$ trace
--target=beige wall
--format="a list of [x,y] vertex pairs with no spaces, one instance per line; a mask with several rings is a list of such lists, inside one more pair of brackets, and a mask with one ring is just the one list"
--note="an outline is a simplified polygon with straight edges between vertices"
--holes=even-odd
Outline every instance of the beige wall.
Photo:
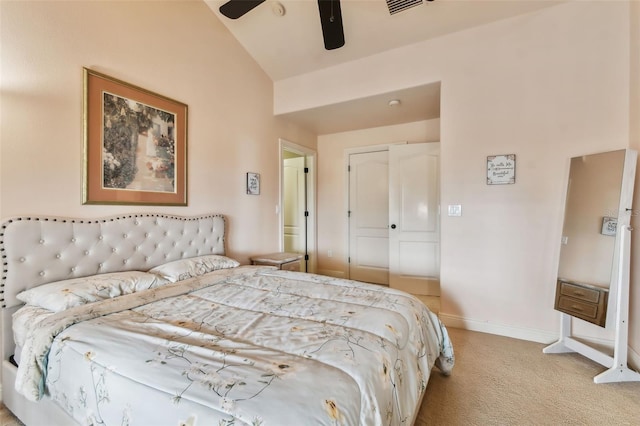
[[[630,139],[630,5],[626,2],[572,2],[427,41],[324,70],[275,83],[275,112],[282,112],[311,107],[439,81],[442,85],[440,129],[442,184],[442,205],[462,204],[462,217],[442,217],[441,248],[442,317],[449,323],[490,332],[548,342],[558,333],[559,315],[553,308],[562,224],[563,199],[570,157],[628,147]],[[319,236],[332,235],[334,253],[346,250],[341,205],[319,201]],[[487,186],[485,180],[487,155],[517,154],[515,185]],[[324,162],[340,156],[324,145],[327,135],[319,137],[320,188],[321,200],[328,198],[328,186],[339,187],[344,171]],[[320,245],[320,269],[344,270],[338,259],[323,256],[328,246]],[[632,346],[640,352],[639,317],[633,316],[635,335]],[[587,327],[578,332],[600,338],[600,330]],[[637,296],[631,311],[638,309]]]
[[[229,237],[227,245],[231,255],[245,262],[250,254],[278,249],[278,219],[275,212],[278,194],[278,137],[314,148],[317,138],[273,117],[273,88],[270,80],[202,1],[49,2],[1,1],[1,131],[0,214],[1,218],[27,214],[90,217],[145,211],[192,215],[216,212],[228,215]],[[188,104],[188,207],[112,206],[82,206],[81,200],[83,149],[82,116],[82,67],[87,67]],[[261,173],[261,196],[245,195],[245,173],[249,171]]]

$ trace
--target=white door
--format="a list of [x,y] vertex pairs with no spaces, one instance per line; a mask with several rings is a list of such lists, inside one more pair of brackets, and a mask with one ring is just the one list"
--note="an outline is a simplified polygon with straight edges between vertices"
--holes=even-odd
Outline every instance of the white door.
[[388,263],[389,238],[388,205],[388,152],[384,151],[351,154],[349,158],[349,277],[356,280],[373,283],[388,285],[389,280]]
[[419,295],[439,295],[440,255],[439,230],[440,226],[439,205],[439,143],[422,143],[389,146],[389,266],[390,272],[389,283],[391,287]]
[[284,204],[283,208],[284,218],[284,251],[305,254],[305,218],[304,214],[305,208],[305,176],[304,172],[305,162],[305,158],[301,156],[283,160],[284,166],[283,170],[284,176]]

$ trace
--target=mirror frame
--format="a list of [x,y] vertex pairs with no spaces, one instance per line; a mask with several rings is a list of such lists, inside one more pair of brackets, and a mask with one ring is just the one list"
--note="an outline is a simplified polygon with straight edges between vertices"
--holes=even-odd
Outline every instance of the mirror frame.
[[607,326],[612,323],[615,328],[615,335],[613,347],[613,356],[606,352],[575,339],[572,335],[572,316],[561,311],[560,318],[560,335],[558,341],[544,348],[543,353],[551,354],[558,353],[576,352],[608,368],[593,378],[594,383],[604,383],[634,381],[640,381],[640,373],[628,368],[628,328],[629,304],[631,229],[630,223],[633,212],[632,207],[638,152],[627,148],[625,154],[624,165],[618,213],[618,221],[611,278],[607,317]]

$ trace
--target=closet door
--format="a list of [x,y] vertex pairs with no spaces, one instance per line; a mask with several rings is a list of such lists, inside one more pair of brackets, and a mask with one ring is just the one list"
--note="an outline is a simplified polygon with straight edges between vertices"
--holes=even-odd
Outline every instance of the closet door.
[[422,143],[416,144],[393,145],[389,147],[389,280],[391,287],[419,295],[439,295],[440,238],[439,191],[439,143]]
[[388,285],[389,276],[388,271],[388,254],[389,250],[388,219],[388,151],[383,151],[350,154],[349,159],[349,278],[366,282]]

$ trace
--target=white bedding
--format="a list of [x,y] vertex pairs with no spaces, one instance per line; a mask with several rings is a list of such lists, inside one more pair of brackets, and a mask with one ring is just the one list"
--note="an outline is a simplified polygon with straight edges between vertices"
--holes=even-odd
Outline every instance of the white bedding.
[[434,364],[448,375],[454,363],[453,351],[444,325],[420,301],[407,294],[384,287],[310,274],[247,266],[221,270],[154,289],[75,307],[61,313],[47,313],[23,308],[14,315],[15,325],[37,324],[35,328],[20,331],[24,345],[16,383],[17,390],[31,400],[37,400],[45,393],[81,424],[189,425],[286,425],[297,424],[398,425],[411,423]]
[[14,314],[12,323],[15,348],[13,356],[16,363],[20,363],[22,348],[24,345],[30,330],[36,327],[38,323],[52,314],[52,312],[36,306],[25,305]]

